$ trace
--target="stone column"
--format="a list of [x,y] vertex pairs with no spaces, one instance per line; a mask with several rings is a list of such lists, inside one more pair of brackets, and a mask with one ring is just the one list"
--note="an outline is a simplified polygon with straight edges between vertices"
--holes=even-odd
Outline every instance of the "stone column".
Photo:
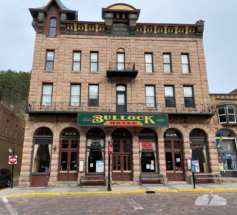
[[190,181],[192,173],[191,170],[187,170],[187,159],[191,159],[190,144],[189,136],[189,132],[183,132],[182,146],[183,148],[183,157],[184,167],[185,181],[186,179],[187,183],[191,183],[191,181]]
[[164,175],[162,176],[166,178],[167,181],[166,174],[166,167],[165,152],[164,141],[164,137],[163,139],[164,132],[166,129],[161,128],[157,128],[157,132],[158,138],[157,138],[158,154],[158,162],[159,170],[159,174]]
[[140,182],[140,175],[141,171],[140,166],[140,161],[139,148],[139,144],[138,131],[134,131],[133,133],[132,131],[132,138],[133,136],[132,143],[132,158],[133,174],[133,181],[134,185],[138,185]]
[[79,168],[80,162],[80,161],[84,161],[84,163],[83,172],[79,172],[78,170],[78,183],[76,184],[80,185],[80,178],[83,176],[85,176],[87,166],[86,168],[86,138],[87,130],[89,129],[85,128],[80,128],[79,130],[80,136],[79,153],[78,166]]

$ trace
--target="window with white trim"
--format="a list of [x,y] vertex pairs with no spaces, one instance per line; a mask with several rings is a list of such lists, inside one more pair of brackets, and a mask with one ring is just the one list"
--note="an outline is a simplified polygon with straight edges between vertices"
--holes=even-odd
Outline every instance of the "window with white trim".
[[226,112],[225,107],[219,107],[218,110],[218,114],[219,124],[227,123],[226,116]]
[[235,108],[233,107],[227,107],[228,121],[230,123],[236,123],[235,112]]

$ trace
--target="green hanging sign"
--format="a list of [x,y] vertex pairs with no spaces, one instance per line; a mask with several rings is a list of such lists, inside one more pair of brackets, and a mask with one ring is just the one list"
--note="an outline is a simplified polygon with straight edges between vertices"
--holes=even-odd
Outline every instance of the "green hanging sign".
[[168,125],[168,115],[145,115],[147,114],[141,115],[131,115],[127,114],[122,115],[104,114],[78,114],[78,126],[121,126],[142,127],[167,127]]
[[196,170],[195,165],[191,164],[191,172],[196,172]]

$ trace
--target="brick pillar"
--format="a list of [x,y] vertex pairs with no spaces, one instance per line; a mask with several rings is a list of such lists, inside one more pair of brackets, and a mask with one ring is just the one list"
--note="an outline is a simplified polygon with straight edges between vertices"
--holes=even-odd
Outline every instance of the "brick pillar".
[[158,128],[157,131],[158,136],[157,140],[158,152],[158,160],[159,172],[160,170],[159,174],[163,175],[166,179],[166,165],[165,154],[164,139],[163,137],[164,133],[163,129]]
[[133,181],[134,185],[138,185],[140,182],[140,172],[141,174],[140,164],[139,147],[139,143],[138,132],[136,131],[132,133],[132,138],[133,136],[132,143],[132,158],[133,174]]
[[78,171],[78,185],[80,185],[80,178],[83,176],[85,176],[86,168],[87,168],[86,165],[86,139],[87,129],[83,130],[85,129],[81,129],[79,130],[80,134],[80,137],[79,152],[78,166],[80,169],[80,161],[84,161],[84,163],[83,172]]
[[[104,162],[105,168],[105,178],[108,178],[108,162],[109,164],[108,159],[108,149],[109,147],[108,142],[110,141],[109,136],[110,138],[112,134],[111,131],[107,130],[105,132],[106,137],[105,135],[105,155],[104,160],[105,158]],[[112,156],[110,156],[110,183],[112,186]]]
[[190,177],[192,174],[191,170],[187,170],[187,159],[191,159],[190,144],[188,131],[187,133],[183,133],[182,145],[183,149],[183,160],[185,179],[186,182],[187,180],[187,183],[191,183],[190,179],[191,179]]
[[53,137],[52,150],[52,154],[50,164],[50,176],[48,184],[48,186],[55,186],[57,181],[58,181],[58,175],[59,157],[60,139],[60,132],[57,130],[53,130]]
[[22,159],[22,163],[20,176],[19,185],[21,187],[29,187],[30,185],[30,170],[32,157],[31,157],[33,146],[32,148],[33,142],[33,124],[30,123],[27,115],[27,121],[25,129],[25,137],[23,146]]

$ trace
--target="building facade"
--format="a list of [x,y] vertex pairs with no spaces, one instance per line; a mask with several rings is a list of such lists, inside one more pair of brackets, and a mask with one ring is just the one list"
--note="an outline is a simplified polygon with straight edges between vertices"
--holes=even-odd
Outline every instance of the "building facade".
[[80,179],[84,176],[97,176],[108,177],[108,144],[111,136],[113,140],[113,154],[111,158],[111,176],[112,184],[139,184],[141,174],[159,174],[167,177],[167,181],[190,181],[190,159],[199,161],[200,172],[219,172],[218,156],[215,147],[216,138],[213,132],[212,111],[209,93],[203,44],[204,21],[200,20],[193,24],[175,24],[141,23],[137,22],[140,11],[132,6],[125,4],[115,4],[102,9],[103,22],[96,22],[78,21],[78,12],[67,8],[58,0],[52,0],[44,7],[30,10],[33,20],[32,25],[36,32],[34,56],[29,97],[28,113],[24,146],[24,154],[20,182],[20,186],[53,186],[66,181],[70,183],[80,184]]
[[23,142],[24,140],[25,127],[26,121],[20,118],[14,114],[14,108],[9,109],[0,104],[0,158],[0,168],[7,168],[11,170],[11,165],[9,165],[9,156],[12,155],[12,152],[9,152],[9,149],[13,150],[13,147],[15,147],[15,153],[18,157],[18,159],[17,163],[14,167],[14,177],[19,177],[20,175],[22,159]]
[[237,89],[227,94],[210,94],[211,102],[212,106],[216,107],[217,113],[213,118],[214,126],[215,130],[214,131],[216,137],[216,141],[218,141],[222,135],[224,137],[220,143],[220,147],[217,147],[219,167],[222,175],[222,181],[231,182],[237,182],[237,172],[236,145],[237,123],[236,119],[237,115],[236,116],[237,110]]

